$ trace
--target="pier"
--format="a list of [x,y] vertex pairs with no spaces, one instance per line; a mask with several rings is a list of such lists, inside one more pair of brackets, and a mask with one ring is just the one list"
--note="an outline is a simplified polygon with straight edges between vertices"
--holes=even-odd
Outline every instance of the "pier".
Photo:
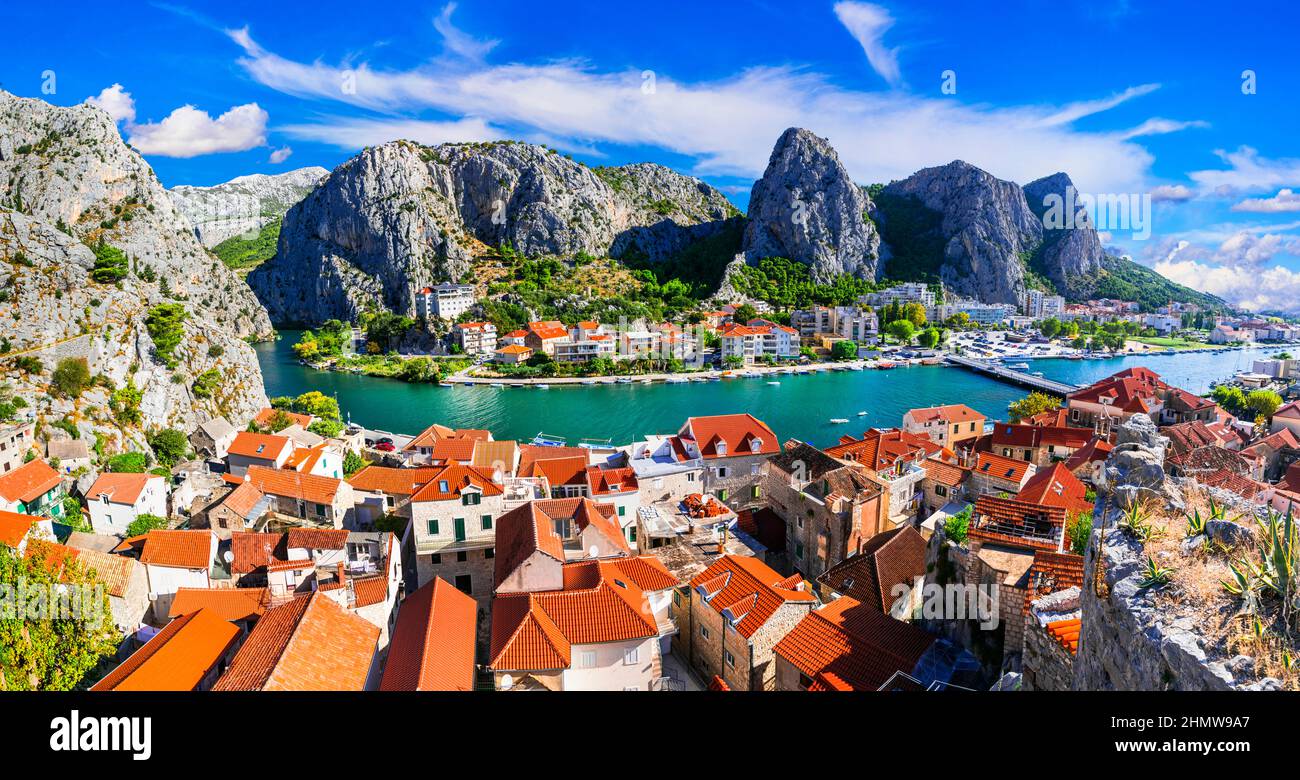
[[1037,376],[1024,372],[1010,369],[997,363],[973,359],[950,354],[946,356],[949,363],[991,376],[1010,383],[1062,397],[1079,390],[1082,386],[1065,383]]

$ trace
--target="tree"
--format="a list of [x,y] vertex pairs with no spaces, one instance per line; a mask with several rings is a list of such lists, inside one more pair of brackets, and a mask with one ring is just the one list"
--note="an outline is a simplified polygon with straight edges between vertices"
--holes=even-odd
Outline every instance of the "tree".
[[935,349],[941,341],[942,335],[938,328],[931,327],[922,330],[918,336],[918,343],[923,347],[929,349]]
[[1035,391],[1019,401],[1011,403],[1008,408],[1009,414],[1013,422],[1018,422],[1044,412],[1054,411],[1062,407],[1062,399],[1041,392]]
[[915,327],[910,320],[902,319],[891,321],[886,327],[886,333],[897,340],[901,344],[910,344],[915,334]]
[[169,468],[182,460],[189,451],[188,441],[182,432],[173,428],[165,428],[151,435],[147,441],[153,450],[157,462]]
[[211,398],[220,385],[222,377],[221,373],[218,369],[214,368],[204,372],[197,377],[192,384],[191,388],[193,393],[196,398],[204,399]]
[[159,304],[150,309],[145,321],[146,326],[154,345],[155,354],[170,368],[176,368],[175,348],[179,345],[184,334],[183,323],[188,317],[188,313],[180,303]]
[[126,535],[128,538],[145,534],[152,530],[159,529],[166,529],[169,524],[166,518],[161,517],[149,514],[139,514],[133,522],[129,524],[126,530]]
[[735,355],[728,355],[723,358],[723,363],[729,368],[735,369],[743,366],[744,362],[743,356]]
[[93,281],[103,284],[113,284],[125,278],[129,271],[129,262],[125,254],[120,249],[101,242],[92,249],[96,257],[91,274]]
[[105,659],[113,655],[120,637],[113,623],[106,588],[95,592],[94,586],[103,584],[80,561],[60,557],[57,563],[49,559],[51,549],[47,543],[37,540],[29,543],[25,557],[0,544],[0,583],[15,591],[23,582],[31,606],[32,593],[46,594],[43,605],[51,608],[53,595],[61,591],[55,585],[73,588],[84,611],[69,617],[54,613],[44,617],[30,611],[0,610],[0,690],[72,690],[85,685],[87,676]]
[[75,358],[69,357],[59,361],[51,376],[51,387],[59,395],[66,398],[78,398],[91,380],[88,364],[85,358]]
[[129,378],[125,386],[114,391],[110,396],[109,405],[114,414],[115,420],[122,425],[139,425],[142,420],[142,414],[140,410],[142,399],[142,394],[134,384],[133,379]]
[[437,381],[439,377],[437,368],[428,357],[417,357],[409,360],[404,363],[401,370],[401,376],[406,382],[420,383]]
[[272,407],[321,418],[336,420],[340,419],[340,412],[337,399],[317,391],[310,391],[293,398],[281,397],[272,400]]
[[344,427],[343,422],[336,420],[330,420],[321,418],[315,420],[309,425],[307,430],[325,438],[333,438],[338,436],[342,431]]
[[1282,399],[1277,393],[1267,390],[1255,390],[1246,395],[1245,399],[1244,408],[1255,413],[1257,417],[1270,418],[1282,404]]
[[925,307],[921,304],[916,302],[912,302],[907,304],[903,307],[902,314],[902,318],[910,322],[917,329],[923,328],[927,321]]
[[958,513],[947,518],[944,523],[944,531],[946,536],[957,544],[964,544],[968,537],[969,525],[972,514],[972,506],[969,504]]
[[113,473],[145,473],[147,469],[147,459],[143,453],[135,452],[129,452],[111,456],[105,464],[106,471]]
[[1040,331],[1045,338],[1053,339],[1062,333],[1062,324],[1060,320],[1055,317],[1050,317],[1040,322],[1039,327]]
[[343,462],[344,474],[349,477],[367,465],[363,458],[353,450],[349,449],[345,454]]
[[758,313],[753,305],[746,303],[736,308],[731,318],[735,322],[744,324],[759,317]]
[[1081,511],[1074,514],[1069,521],[1067,527],[1067,537],[1068,547],[1074,554],[1083,555],[1086,551],[1093,528],[1093,516],[1091,512]]
[[850,340],[842,340],[834,343],[831,350],[831,357],[836,360],[851,360],[857,357],[858,344]]

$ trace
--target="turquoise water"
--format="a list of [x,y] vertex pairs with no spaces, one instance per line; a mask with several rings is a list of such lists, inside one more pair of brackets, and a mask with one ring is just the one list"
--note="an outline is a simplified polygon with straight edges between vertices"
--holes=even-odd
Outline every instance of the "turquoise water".
[[[748,412],[765,421],[781,439],[796,438],[826,447],[845,434],[859,435],[870,426],[896,426],[907,409],[945,403],[964,403],[994,418],[1004,418],[1007,406],[1027,391],[958,368],[917,366],[886,371],[836,372],[772,377],[781,385],[768,385],[765,377],[690,384],[556,385],[548,389],[419,385],[337,372],[318,372],[298,364],[290,348],[299,334],[286,330],[279,341],[256,346],[269,396],[296,395],[313,389],[337,397],[343,412],[365,427],[412,434],[432,423],[490,429],[496,438],[528,440],[541,431],[570,439],[601,438],[624,444],[647,434],[674,432],[688,416]],[[1107,359],[1103,361],[1038,360],[1034,368],[1053,378],[1082,384],[1132,365],[1146,365],[1192,391],[1203,392],[1210,382],[1250,366],[1247,354],[1238,352],[1219,355],[1189,355]],[[830,418],[850,418],[850,424],[830,424]]]

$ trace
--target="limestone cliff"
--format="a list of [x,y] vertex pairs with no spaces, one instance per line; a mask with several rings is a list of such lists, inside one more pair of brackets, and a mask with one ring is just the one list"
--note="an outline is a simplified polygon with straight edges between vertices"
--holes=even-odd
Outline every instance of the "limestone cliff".
[[282,216],[316,186],[329,172],[321,167],[307,167],[275,175],[255,174],[241,176],[224,183],[207,187],[181,185],[170,189],[168,193],[177,207],[193,225],[195,234],[206,247],[211,248],[232,237],[255,234],[272,219]]

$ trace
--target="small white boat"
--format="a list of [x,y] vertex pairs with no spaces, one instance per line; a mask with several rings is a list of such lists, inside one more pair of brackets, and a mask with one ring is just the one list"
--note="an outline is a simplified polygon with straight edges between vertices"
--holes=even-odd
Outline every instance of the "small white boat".
[[781,382],[773,380],[770,380],[765,383],[769,385],[779,386]]
[[547,384],[541,383],[543,384],[539,384],[533,385],[539,390],[549,390],[550,386]]
[[626,377],[620,377],[615,380],[615,383],[620,384],[627,384],[632,383],[633,379]]
[[865,416],[869,413],[866,411],[859,411],[856,416]]
[[829,423],[836,424],[847,424],[850,420],[847,418],[831,418]]
[[1013,370],[1019,370],[1023,371],[1029,369],[1029,365],[1024,362],[1020,362],[1016,363],[1012,363],[1006,364],[1006,367]]
[[677,376],[671,376],[666,378],[665,382],[669,384],[681,384],[689,382],[686,378]]
[[501,389],[505,388],[505,384],[501,383],[491,383],[490,387],[494,388]]
[[593,385],[597,384],[596,380],[592,379],[585,379],[581,381],[581,385]]

